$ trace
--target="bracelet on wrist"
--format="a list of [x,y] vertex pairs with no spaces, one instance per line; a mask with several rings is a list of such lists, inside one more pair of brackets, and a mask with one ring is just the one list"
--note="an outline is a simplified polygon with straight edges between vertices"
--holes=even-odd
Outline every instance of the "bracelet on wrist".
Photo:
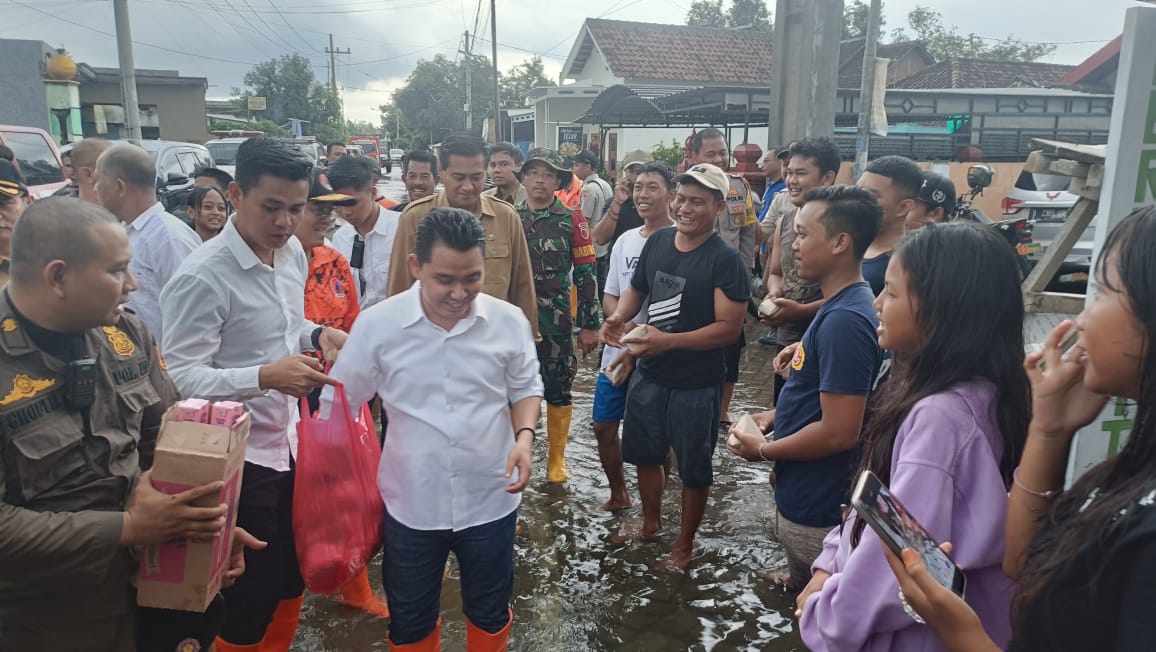
[[1057,495],[1061,491],[1057,489],[1041,492],[1035,491],[1022,484],[1018,478],[1019,468],[1018,466],[1013,472],[1013,486],[1017,487],[1022,491],[1032,496],[1043,499],[1049,499]]
[[531,443],[536,439],[536,432],[534,428],[527,427],[523,427],[516,430],[515,435],[515,441],[517,441],[520,435],[524,431],[528,431],[531,435]]
[[767,462],[773,462],[764,455],[764,448],[767,442],[763,442],[758,448],[759,455],[762,461]]

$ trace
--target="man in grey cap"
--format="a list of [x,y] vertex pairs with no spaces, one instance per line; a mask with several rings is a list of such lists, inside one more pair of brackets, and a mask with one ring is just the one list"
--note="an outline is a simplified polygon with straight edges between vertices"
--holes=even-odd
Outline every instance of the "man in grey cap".
[[649,315],[644,333],[626,338],[639,362],[628,387],[623,425],[622,460],[636,465],[643,513],[642,539],[653,539],[662,528],[661,507],[665,476],[662,464],[673,447],[683,485],[681,528],[670,555],[659,566],[659,570],[684,570],[693,559],[694,539],[703,516],[713,478],[712,460],[717,438],[726,368],[725,349],[739,337],[749,296],[749,273],[740,253],[716,234],[716,222],[726,209],[730,183],[724,171],[712,164],[696,164],[678,178],[674,203],[675,229],[659,229],[648,236],[629,287],[622,292],[614,312],[603,322],[602,337],[610,346],[622,346],[624,324],[646,306]]
[[916,230],[931,223],[937,223],[945,221],[955,210],[957,201],[955,185],[949,178],[932,171],[924,171],[922,184],[915,197],[914,204],[907,214],[905,220],[905,226],[906,232]]

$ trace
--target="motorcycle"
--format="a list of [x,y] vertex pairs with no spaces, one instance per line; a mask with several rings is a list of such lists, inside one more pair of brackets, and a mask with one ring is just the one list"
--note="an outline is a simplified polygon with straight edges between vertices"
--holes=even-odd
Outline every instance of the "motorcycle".
[[991,185],[994,172],[988,165],[975,165],[968,168],[967,181],[970,191],[960,196],[955,209],[948,217],[948,221],[969,221],[993,227],[1006,240],[1016,253],[1018,265],[1025,279],[1034,265],[1031,256],[1044,250],[1042,245],[1032,241],[1032,223],[1026,218],[1017,218],[995,221],[986,216],[983,212],[973,206],[974,199],[982,194],[984,189]]

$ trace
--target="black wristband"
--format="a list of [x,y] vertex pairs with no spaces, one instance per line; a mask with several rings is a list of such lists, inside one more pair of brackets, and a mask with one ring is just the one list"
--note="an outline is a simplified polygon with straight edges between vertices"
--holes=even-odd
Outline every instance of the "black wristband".
[[531,441],[533,442],[536,438],[536,432],[534,428],[527,427],[523,427],[516,430],[515,435],[515,441],[517,441],[518,437],[522,431],[529,431],[531,434]]
[[323,326],[319,326],[312,332],[311,337],[311,343],[315,351],[321,351],[320,338],[325,327]]

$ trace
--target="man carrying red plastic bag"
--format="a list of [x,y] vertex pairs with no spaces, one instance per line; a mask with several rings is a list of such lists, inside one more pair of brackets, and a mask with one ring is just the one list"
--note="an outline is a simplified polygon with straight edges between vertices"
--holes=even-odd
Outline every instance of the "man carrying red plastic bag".
[[[460,564],[463,610],[468,619],[467,649],[473,652],[506,650],[512,616],[514,537],[520,494],[530,478],[532,444],[543,391],[530,324],[519,308],[480,293],[483,283],[485,235],[479,220],[465,210],[446,208],[432,210],[419,224],[414,253],[409,256],[410,270],[417,281],[411,288],[361,313],[331,374],[348,389],[348,404],[359,405],[379,393],[390,424],[376,481],[385,505],[383,532],[383,578],[392,613],[389,629],[391,648],[399,652],[422,652],[440,650],[439,598],[445,564],[452,550]],[[334,392],[325,391],[321,414],[328,415]]]

